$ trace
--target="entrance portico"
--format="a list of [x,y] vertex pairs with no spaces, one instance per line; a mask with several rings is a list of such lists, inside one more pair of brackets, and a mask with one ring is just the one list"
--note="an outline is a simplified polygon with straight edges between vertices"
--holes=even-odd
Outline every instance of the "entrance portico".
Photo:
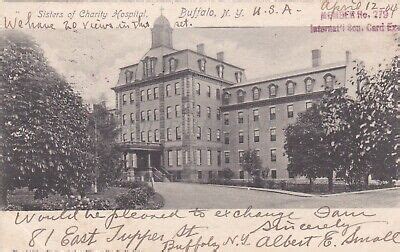
[[120,149],[123,154],[125,170],[126,170],[126,179],[129,180],[142,180],[140,181],[148,180],[152,178],[154,174],[153,173],[154,170],[160,170],[163,165],[162,145],[158,143],[135,142],[131,141],[132,142],[125,142],[119,144]]

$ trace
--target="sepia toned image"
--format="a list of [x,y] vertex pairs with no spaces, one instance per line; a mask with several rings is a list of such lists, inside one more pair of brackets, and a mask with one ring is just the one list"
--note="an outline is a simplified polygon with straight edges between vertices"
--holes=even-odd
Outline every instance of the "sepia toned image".
[[345,251],[357,249],[364,251],[397,251],[400,236],[398,210],[400,206],[399,155],[399,45],[398,3],[391,1],[246,1],[191,1],[161,2],[143,1],[8,2],[0,4],[0,109],[0,251],[96,250],[104,251],[250,251],[278,249],[288,251]]
[[396,34],[352,33],[345,34],[315,33],[308,27],[223,28],[199,28],[175,29],[161,8],[150,29],[134,31],[54,31],[4,32],[2,54],[3,98],[3,155],[4,193],[3,202],[8,210],[59,210],[79,207],[101,209],[245,208],[251,206],[258,208],[308,208],[326,204],[341,207],[398,207],[399,190],[395,190],[398,176],[398,131],[396,75],[394,71],[398,65]]

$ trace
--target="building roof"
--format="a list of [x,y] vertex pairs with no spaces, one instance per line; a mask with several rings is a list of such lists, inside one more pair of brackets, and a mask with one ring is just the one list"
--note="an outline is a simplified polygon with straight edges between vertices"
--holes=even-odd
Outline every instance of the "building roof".
[[170,23],[166,17],[161,14],[155,21],[154,24],[154,26],[158,25],[163,26],[167,26],[171,27],[170,24]]

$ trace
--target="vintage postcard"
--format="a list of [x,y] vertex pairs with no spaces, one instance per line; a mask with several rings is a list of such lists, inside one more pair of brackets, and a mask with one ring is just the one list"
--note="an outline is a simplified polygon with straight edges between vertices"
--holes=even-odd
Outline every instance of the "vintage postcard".
[[282,251],[400,251],[399,89],[400,5],[396,0],[210,0],[52,1],[17,1],[0,2],[0,88],[1,92],[0,171],[0,251]]

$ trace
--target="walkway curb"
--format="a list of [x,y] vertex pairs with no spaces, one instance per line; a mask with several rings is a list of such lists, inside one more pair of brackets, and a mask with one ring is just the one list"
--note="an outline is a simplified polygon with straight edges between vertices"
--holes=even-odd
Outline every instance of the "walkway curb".
[[316,195],[298,192],[289,191],[274,189],[261,188],[249,187],[238,186],[224,185],[212,184],[208,184],[211,185],[219,187],[226,187],[231,188],[244,189],[258,191],[263,191],[289,195],[301,197],[316,197],[320,195]]
[[346,192],[330,194],[319,195],[317,194],[310,194],[298,192],[288,191],[275,189],[259,188],[252,187],[236,186],[227,185],[211,184],[207,184],[210,185],[220,187],[235,188],[240,189],[244,189],[258,191],[263,191],[289,195],[301,197],[327,197],[342,196],[356,194],[365,194],[380,191],[398,190],[400,187],[383,188],[379,189],[368,190],[360,191]]
[[396,190],[400,189],[400,187],[392,187],[390,188],[385,188],[369,190],[358,191],[348,192],[336,193],[332,194],[320,195],[317,196],[324,197],[329,197],[345,195],[360,194],[366,194],[379,191],[383,191]]

